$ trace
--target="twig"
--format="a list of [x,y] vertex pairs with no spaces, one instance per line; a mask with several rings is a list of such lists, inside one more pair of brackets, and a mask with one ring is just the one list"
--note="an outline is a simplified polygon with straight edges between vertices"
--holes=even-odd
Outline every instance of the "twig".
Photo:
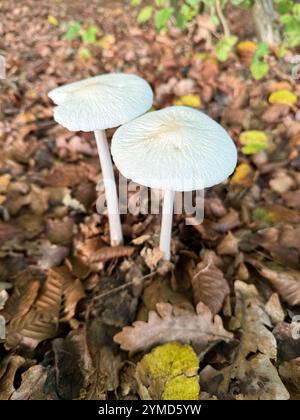
[[216,8],[216,12],[221,22],[223,28],[224,34],[227,38],[228,37],[230,36],[230,32],[228,24],[226,19],[224,15],[221,7],[220,0],[216,0],[215,4]]

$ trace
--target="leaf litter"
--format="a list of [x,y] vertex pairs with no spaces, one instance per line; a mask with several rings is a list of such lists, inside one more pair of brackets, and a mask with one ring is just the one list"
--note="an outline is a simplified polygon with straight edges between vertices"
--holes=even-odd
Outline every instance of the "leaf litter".
[[[64,37],[64,27],[82,13],[82,3],[75,1],[67,11],[62,2],[56,4],[26,0],[19,6],[5,0],[2,6],[7,17],[1,36],[2,45],[14,45],[13,51],[6,54],[8,78],[0,86],[1,109],[0,140],[3,152],[0,158],[0,325],[6,322],[5,337],[0,334],[0,399],[96,399],[119,398],[175,398],[183,383],[192,383],[192,398],[209,399],[300,399],[299,368],[300,343],[298,321],[300,300],[299,257],[300,126],[296,84],[285,82],[271,67],[268,81],[255,81],[248,76],[251,56],[257,45],[244,40],[233,51],[229,62],[220,63],[212,56],[212,38],[215,28],[208,16],[200,16],[189,33],[157,34],[150,25],[146,30],[138,26],[124,2],[90,2],[86,5],[83,18],[92,20],[101,31],[100,46],[93,48],[93,57],[83,59]],[[239,164],[229,181],[205,192],[205,220],[200,226],[186,226],[181,216],[175,217],[172,246],[174,258],[170,264],[163,263],[158,247],[159,215],[123,215],[125,245],[110,249],[107,217],[95,214],[96,184],[101,176],[94,141],[89,133],[70,133],[54,123],[47,92],[55,86],[92,75],[113,71],[137,72],[150,82],[155,92],[155,108],[161,108],[178,102],[201,109],[222,123],[231,133],[239,149]],[[167,372],[163,379],[153,376],[159,351],[176,346],[193,355],[191,366],[177,361],[172,352],[167,354],[178,371]],[[26,29],[22,34],[17,30],[12,7]],[[284,61],[277,61],[283,75],[288,75],[290,70]],[[124,6],[129,13],[118,13]],[[39,37],[34,37],[38,27]]]

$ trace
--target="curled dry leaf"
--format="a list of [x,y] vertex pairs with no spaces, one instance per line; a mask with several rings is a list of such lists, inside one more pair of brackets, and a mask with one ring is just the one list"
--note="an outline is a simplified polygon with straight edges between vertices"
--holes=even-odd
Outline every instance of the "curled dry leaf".
[[205,254],[209,256],[196,266],[192,273],[191,281],[194,297],[195,304],[201,302],[208,306],[211,311],[214,315],[218,313],[222,307],[225,298],[230,292],[230,290],[227,281],[224,276],[222,271],[215,265],[210,254]]
[[125,257],[130,257],[136,249],[134,247],[126,246],[116,246],[114,247],[105,247],[101,248],[95,252],[93,254],[90,258],[91,263],[108,261],[114,259]]
[[269,251],[273,258],[285,266],[289,266],[296,269],[299,267],[300,255],[300,228],[287,224],[277,227],[272,227],[262,230],[257,233],[257,240],[260,246]]
[[213,223],[213,228],[216,232],[225,233],[236,228],[240,226],[241,224],[239,217],[239,213],[235,210],[233,209],[229,209],[229,212],[225,215],[217,222]]
[[212,394],[221,395],[228,395],[233,399],[243,400],[247,399],[252,400],[285,400],[289,398],[289,394],[280,379],[276,369],[271,361],[276,359],[277,352],[276,341],[273,335],[266,327],[271,326],[270,321],[263,308],[263,304],[260,299],[255,286],[239,281],[235,281],[236,299],[235,317],[231,322],[232,328],[240,330],[242,334],[240,344],[237,350],[233,363],[220,371],[213,368],[209,365],[200,373],[202,389]]
[[4,358],[1,362],[0,367],[0,400],[8,400],[15,390],[14,385],[15,375],[17,370],[25,363],[25,359],[18,355],[9,355]]
[[279,367],[279,373],[281,378],[284,382],[288,389],[291,395],[292,400],[300,400],[300,357],[283,363]]
[[270,317],[272,321],[275,325],[280,322],[284,322],[283,321],[285,317],[285,314],[281,305],[279,297],[277,293],[273,293],[270,297],[265,306],[265,310]]
[[300,305],[300,272],[292,269],[285,269],[281,266],[277,264],[273,264],[270,268],[266,265],[256,260],[252,259],[248,261],[255,267],[259,274],[268,280],[276,291],[280,295],[282,299],[291,305]]
[[46,380],[47,374],[47,368],[41,365],[35,365],[26,370],[22,375],[22,381],[20,386],[17,390],[12,393],[10,400],[44,400],[47,398],[44,392],[44,385]]
[[190,311],[175,307],[167,303],[157,303],[156,308],[157,312],[151,311],[149,313],[148,322],[138,321],[134,322],[132,326],[123,327],[123,330],[114,337],[115,341],[120,344],[122,349],[132,352],[145,351],[157,345],[173,341],[177,341],[183,343],[190,343],[198,352],[202,352],[214,343],[221,341],[227,342],[231,340],[232,334],[224,329],[221,318],[217,315],[214,317],[207,306],[200,302],[196,308],[196,314]]
[[237,238],[229,231],[219,244],[217,248],[217,251],[219,255],[227,255],[234,256],[238,254],[239,250],[238,246],[239,240],[238,238]]

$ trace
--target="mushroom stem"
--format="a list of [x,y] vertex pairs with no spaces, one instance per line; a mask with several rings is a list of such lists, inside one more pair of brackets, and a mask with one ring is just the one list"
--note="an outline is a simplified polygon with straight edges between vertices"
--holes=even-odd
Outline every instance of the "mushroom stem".
[[173,211],[174,203],[174,191],[170,190],[165,190],[164,193],[162,216],[161,230],[160,237],[160,250],[164,253],[163,258],[164,260],[169,261],[171,256],[170,248],[172,228]]
[[95,130],[95,136],[100,162],[102,173],[105,192],[106,201],[107,205],[108,215],[110,234],[110,240],[111,246],[115,246],[119,245],[123,243],[123,239],[121,223],[119,212],[118,199],[116,186],[111,156],[108,144],[106,135],[105,130]]

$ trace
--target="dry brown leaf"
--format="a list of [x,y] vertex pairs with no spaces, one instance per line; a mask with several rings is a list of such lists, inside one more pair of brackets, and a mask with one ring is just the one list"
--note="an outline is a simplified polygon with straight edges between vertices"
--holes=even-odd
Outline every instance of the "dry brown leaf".
[[212,227],[216,232],[225,233],[236,228],[240,226],[241,224],[239,217],[239,213],[235,210],[233,209],[229,209],[228,213],[224,216],[217,222],[213,223]]
[[296,305],[300,305],[300,272],[292,269],[284,268],[276,264],[272,264],[270,268],[262,263],[256,260],[252,259],[248,261],[256,268],[260,275],[267,279],[271,284],[284,301],[288,303],[293,306]]
[[91,263],[108,261],[114,259],[125,257],[130,257],[136,249],[134,247],[126,246],[116,246],[114,247],[103,247],[98,250],[90,257],[90,261]]
[[257,240],[260,246],[269,251],[273,258],[274,258],[284,266],[289,266],[296,269],[299,267],[300,255],[300,228],[290,225],[286,224],[277,228],[273,227],[264,229],[258,232],[257,235],[258,236]]
[[269,319],[263,308],[263,304],[260,299],[257,290],[254,285],[249,285],[240,281],[235,282],[236,299],[235,318],[232,319],[230,324],[233,329],[238,329],[242,333],[240,344],[237,350],[235,358],[232,364],[219,371],[208,365],[200,373],[202,388],[211,394],[231,396],[229,397],[239,400],[285,400],[289,398],[289,394],[280,379],[277,370],[270,360],[276,360],[277,352],[276,340],[272,333],[266,328],[272,326]]
[[9,355],[4,358],[1,362],[0,367],[0,400],[8,400],[11,396],[15,390],[14,383],[16,371],[25,363],[25,359],[18,355]]
[[300,398],[300,356],[299,358],[293,359],[287,362],[285,362],[279,366],[279,372],[280,376],[284,382],[288,389],[291,395],[291,399],[294,400],[299,400]]
[[84,295],[82,285],[78,279],[74,279],[72,275],[66,267],[59,267],[61,268],[50,269],[46,280],[38,296],[28,312],[23,316],[17,315],[12,317],[7,328],[7,334],[6,347],[11,348],[21,344],[27,347],[34,348],[42,341],[53,337],[56,333],[59,321],[68,321],[73,317],[77,303]]
[[22,381],[20,387],[14,391],[10,398],[12,400],[44,400],[47,398],[43,391],[44,386],[47,376],[47,369],[43,366],[38,364],[31,367],[22,374]]
[[36,298],[42,281],[45,277],[43,272],[38,269],[33,267],[29,267],[29,268],[19,273],[16,277],[14,281],[14,286],[13,291],[8,300],[3,311],[0,313],[5,317],[7,321],[15,317],[22,317],[28,312]]
[[23,230],[18,227],[11,225],[13,224],[8,223],[4,223],[0,222],[0,244],[4,243],[10,239],[11,239],[17,236],[23,236],[24,232]]
[[209,256],[198,264],[193,272],[191,279],[195,304],[201,302],[208,306],[213,315],[217,314],[222,307],[225,298],[230,292],[230,290],[227,281],[224,276],[222,271],[215,265],[211,256]]
[[270,297],[265,306],[265,310],[270,317],[272,321],[275,325],[280,322],[284,322],[285,315],[284,311],[281,305],[279,297],[277,293],[273,293]]
[[147,247],[144,247],[140,253],[141,255],[144,259],[146,264],[150,269],[150,270],[154,270],[157,268],[158,264],[161,260],[163,256],[163,252],[158,248],[157,247],[152,249]]
[[239,250],[238,246],[239,240],[238,238],[237,238],[229,231],[219,244],[217,248],[217,253],[220,255],[227,255],[234,256],[238,254]]
[[196,313],[179,308],[174,307],[167,303],[157,303],[156,308],[157,312],[151,311],[149,313],[148,322],[138,321],[134,322],[132,326],[123,327],[123,330],[114,337],[115,341],[120,344],[122,349],[132,352],[145,351],[156,345],[173,341],[177,341],[183,343],[191,343],[194,348],[199,352],[203,352],[208,346],[221,341],[230,341],[233,335],[224,329],[221,318],[217,315],[214,317],[207,306],[200,302],[196,308]]

